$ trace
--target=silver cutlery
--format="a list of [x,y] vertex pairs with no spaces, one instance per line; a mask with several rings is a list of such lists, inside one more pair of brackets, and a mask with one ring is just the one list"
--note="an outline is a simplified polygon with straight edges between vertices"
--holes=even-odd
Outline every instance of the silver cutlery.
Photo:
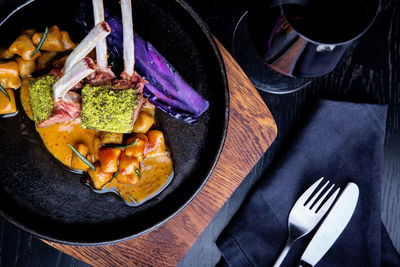
[[301,257],[300,266],[314,266],[325,254],[331,247],[346,227],[352,216],[356,207],[359,195],[359,190],[357,185],[353,183],[348,183],[345,188],[321,224]]
[[328,210],[334,201],[340,190],[339,188],[324,202],[334,185],[333,183],[327,191],[321,196],[322,193],[329,183],[329,180],[322,186],[314,196],[310,199],[313,193],[324,178],[322,177],[306,190],[295,203],[290,212],[288,220],[288,227],[289,233],[287,241],[284,248],[273,266],[278,267],[283,261],[294,242],[305,235],[312,231]]

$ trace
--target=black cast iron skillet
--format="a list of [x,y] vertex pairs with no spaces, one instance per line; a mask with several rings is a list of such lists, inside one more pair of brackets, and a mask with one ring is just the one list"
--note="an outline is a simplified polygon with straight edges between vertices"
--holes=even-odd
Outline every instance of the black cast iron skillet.
[[[201,189],[210,175],[217,161],[225,139],[228,119],[228,97],[227,84],[222,60],[218,50],[206,26],[184,1],[178,0],[134,0],[133,4],[134,24],[135,30],[145,39],[151,42],[194,88],[210,102],[210,109],[202,116],[199,125],[192,126],[182,123],[160,112],[156,113],[160,129],[164,132],[173,157],[175,177],[166,189],[151,200],[138,207],[129,207],[116,195],[111,193],[101,194],[95,193],[81,182],[81,176],[67,170],[51,156],[44,147],[31,121],[27,118],[19,105],[19,115],[8,118],[0,118],[0,199],[1,215],[22,229],[47,240],[76,245],[90,245],[107,244],[131,238],[152,230],[174,216],[188,204]],[[22,30],[32,28],[43,31],[46,26],[58,25],[61,29],[69,31],[76,42],[81,40],[85,34],[82,28],[74,21],[77,14],[77,4],[81,1],[57,1],[37,0],[21,8],[2,23],[0,27],[0,45],[9,46]],[[115,12],[120,12],[118,1],[105,1],[105,6]],[[8,14],[1,14],[0,20],[6,18]]]

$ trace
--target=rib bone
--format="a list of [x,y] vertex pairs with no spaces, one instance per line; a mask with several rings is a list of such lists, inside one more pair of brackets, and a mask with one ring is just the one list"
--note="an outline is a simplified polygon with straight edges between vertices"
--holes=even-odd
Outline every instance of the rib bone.
[[90,53],[91,49],[92,50],[98,45],[98,41],[105,39],[106,36],[110,34],[111,30],[108,24],[103,21],[95,26],[89,33],[72,52],[69,57],[68,57],[64,66],[63,72],[65,73],[69,71],[75,64]]
[[134,74],[134,67],[135,63],[134,50],[134,39],[133,32],[132,11],[131,0],[121,0],[121,11],[122,15],[123,33],[123,48],[124,68],[124,72],[131,78]]
[[95,71],[95,65],[94,61],[90,58],[86,57],[74,65],[69,71],[65,73],[65,75],[54,84],[53,88],[54,92],[54,96],[55,102],[61,101],[62,100],[66,100],[65,97],[69,90],[77,84],[83,79],[91,74]]
[[[106,70],[108,66],[107,57],[107,45],[105,37],[104,39],[98,41],[98,43],[96,47],[96,56],[97,64],[100,70]],[[103,0],[92,0],[95,25],[99,24],[100,22],[105,21],[104,12]]]

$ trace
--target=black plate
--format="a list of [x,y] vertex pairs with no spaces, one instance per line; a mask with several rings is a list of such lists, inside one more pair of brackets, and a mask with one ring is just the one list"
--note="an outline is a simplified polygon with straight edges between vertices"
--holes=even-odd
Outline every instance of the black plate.
[[[192,126],[182,123],[160,112],[157,113],[158,125],[165,134],[173,156],[175,176],[170,185],[158,196],[138,207],[128,207],[115,193],[97,194],[80,182],[81,176],[70,172],[58,163],[44,147],[31,121],[27,118],[19,105],[19,114],[13,118],[0,118],[0,197],[1,215],[24,230],[51,241],[77,245],[90,245],[107,244],[128,239],[152,230],[174,216],[192,200],[206,182],[217,161],[225,139],[228,119],[228,92],[223,63],[218,50],[206,26],[185,2],[178,0],[134,0],[133,5],[135,30],[145,39],[151,42],[194,88],[210,102],[210,109],[202,116],[199,125]],[[80,41],[85,33],[74,20],[77,14],[77,1],[56,1],[38,0],[27,5],[8,18],[0,27],[1,45],[9,45],[23,29],[35,28],[42,32],[46,26],[58,25],[61,29],[71,32],[73,40]],[[105,6],[119,12],[118,1],[105,1]]]

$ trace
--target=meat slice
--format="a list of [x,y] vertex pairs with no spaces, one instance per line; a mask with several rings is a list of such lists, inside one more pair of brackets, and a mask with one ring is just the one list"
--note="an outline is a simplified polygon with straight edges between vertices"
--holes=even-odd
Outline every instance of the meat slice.
[[114,73],[108,68],[107,70],[101,69],[100,70],[97,66],[96,71],[96,72],[88,78],[88,83],[93,86],[98,86],[106,84],[111,82],[115,77]]
[[[94,63],[92,59],[88,58],[85,58],[79,62],[58,80],[53,77],[58,77],[58,71],[53,71],[54,76],[50,75],[42,77],[35,81],[30,88],[31,100],[40,98],[43,100],[31,101],[35,120],[37,127],[47,127],[57,123],[65,122],[79,117],[81,112],[81,98],[79,94],[69,90],[81,82],[82,79],[94,72]],[[50,94],[54,90],[54,97]],[[46,96],[45,101],[41,94]],[[52,77],[51,79],[47,77]]]
[[80,116],[81,110],[81,98],[80,94],[73,92],[68,92],[64,100],[59,101],[55,104],[55,108],[59,108],[64,110],[71,118],[76,118]]
[[70,116],[66,111],[59,107],[55,107],[53,110],[53,112],[50,117],[46,120],[36,125],[36,127],[41,128],[43,128],[51,126],[58,123],[63,123],[71,120],[74,119],[74,118]]
[[81,98],[79,94],[72,92],[68,93],[70,100],[68,101],[64,100],[56,103],[49,118],[43,121],[36,125],[36,127],[41,128],[48,127],[58,123],[63,123],[80,117],[81,109]]
[[144,86],[147,82],[144,78],[135,72],[133,76],[128,76],[124,71],[121,75],[121,79],[116,79],[112,80],[112,85],[114,89],[121,89],[136,88],[141,95],[142,95]]

